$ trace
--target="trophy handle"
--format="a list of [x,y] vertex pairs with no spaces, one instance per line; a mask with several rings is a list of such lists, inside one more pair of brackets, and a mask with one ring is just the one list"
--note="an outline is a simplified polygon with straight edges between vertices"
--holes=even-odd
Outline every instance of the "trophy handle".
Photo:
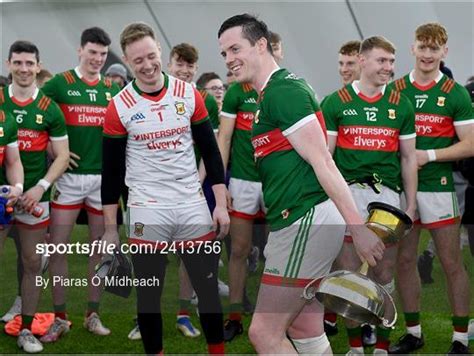
[[397,320],[398,316],[398,314],[396,306],[392,297],[388,292],[383,286],[379,285],[385,292],[392,306],[394,311],[394,315],[391,321],[390,321],[384,317],[382,317],[382,324],[385,328],[390,329],[388,328],[393,328]]

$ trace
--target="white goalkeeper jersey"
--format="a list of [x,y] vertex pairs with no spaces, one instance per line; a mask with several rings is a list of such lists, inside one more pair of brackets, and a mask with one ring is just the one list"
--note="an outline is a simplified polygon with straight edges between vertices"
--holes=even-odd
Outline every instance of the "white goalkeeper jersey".
[[126,173],[125,182],[129,189],[128,206],[171,208],[181,205],[192,205],[204,201],[204,197],[198,175],[190,125],[199,124],[209,118],[202,98],[198,91],[190,84],[165,74],[165,86],[157,97],[141,92],[133,81],[111,100],[106,113],[104,125],[104,136],[114,138],[127,137],[126,158]]

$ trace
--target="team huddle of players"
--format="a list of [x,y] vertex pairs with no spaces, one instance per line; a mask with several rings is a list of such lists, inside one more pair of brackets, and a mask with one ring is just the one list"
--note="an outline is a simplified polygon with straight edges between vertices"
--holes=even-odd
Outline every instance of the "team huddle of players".
[[[189,319],[189,304],[194,290],[198,299],[199,316],[210,353],[224,354],[224,343],[243,333],[242,318],[247,268],[254,220],[265,216],[270,231],[265,249],[266,261],[249,337],[257,353],[332,353],[327,334],[336,317],[317,303],[308,304],[300,297],[305,284],[333,269],[357,270],[364,260],[370,264],[372,278],[393,293],[395,275],[408,331],[396,344],[390,346],[390,329],[377,326],[374,354],[409,353],[425,345],[420,322],[420,282],[415,269],[420,228],[429,229],[446,276],[454,330],[450,353],[468,353],[469,285],[459,246],[459,210],[453,184],[452,162],[473,156],[474,119],[468,91],[438,70],[447,53],[447,31],[438,22],[418,26],[412,48],[416,66],[409,74],[393,81],[395,46],[381,35],[342,45],[339,55],[339,67],[344,86],[318,103],[310,85],[296,75],[279,67],[282,40],[272,41],[266,24],[247,14],[227,18],[218,32],[221,54],[236,82],[230,85],[219,108],[213,96],[200,93],[191,82],[197,70],[197,50],[184,43],[172,49],[167,75],[162,68],[160,43],[149,25],[133,22],[121,32],[120,45],[134,79],[122,88],[101,76],[111,39],[101,28],[93,27],[82,32],[78,67],[54,76],[39,90],[35,79],[41,68],[38,48],[27,40],[11,44],[7,63],[13,82],[0,91],[0,159],[3,184],[10,186],[4,205],[15,206],[15,220],[24,268],[21,289],[21,318],[18,345],[27,352],[42,352],[42,343],[54,342],[71,329],[67,315],[65,287],[58,283],[52,289],[55,320],[39,340],[32,334],[32,324],[41,291],[34,279],[41,273],[41,256],[35,253],[37,244],[45,242],[49,225],[48,243],[67,244],[81,208],[87,211],[90,242],[101,239],[108,244],[118,245],[117,212],[124,181],[128,188],[127,235],[130,244],[153,246],[162,243],[185,242],[187,246],[224,237],[229,231],[232,243],[229,264],[229,316],[225,323],[219,298],[217,272],[218,253],[181,252],[179,329],[187,336],[200,335]],[[418,224],[399,244],[385,246],[364,224],[368,202],[381,201],[402,209]],[[161,304],[162,285],[137,287],[137,331],[147,353],[163,353]],[[165,279],[166,256],[145,250],[131,256],[136,277]],[[89,284],[85,328],[97,335],[111,334],[98,317],[101,287]],[[364,354],[360,324],[346,320],[351,354]],[[50,275],[67,277],[67,255],[53,254],[48,265]],[[89,279],[101,257],[93,254],[88,261]],[[1,246],[11,227],[6,223],[0,232]],[[224,172],[230,167],[229,203]],[[214,203],[207,205],[204,194],[213,196]],[[210,120],[212,111],[218,112],[218,119]],[[204,164],[195,163],[198,154]]]

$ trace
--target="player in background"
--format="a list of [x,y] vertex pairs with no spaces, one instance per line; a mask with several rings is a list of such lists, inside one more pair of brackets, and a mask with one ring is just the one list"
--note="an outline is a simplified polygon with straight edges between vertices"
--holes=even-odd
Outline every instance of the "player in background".
[[[33,43],[25,41],[16,41],[11,45],[7,62],[8,68],[12,76],[12,84],[4,88],[0,95],[4,107],[15,119],[18,126],[18,141],[21,159],[24,170],[24,185],[25,190],[16,208],[15,217],[20,240],[23,265],[24,269],[21,287],[22,304],[21,308],[22,320],[21,330],[17,342],[19,347],[28,352],[40,352],[43,348],[41,342],[36,339],[31,332],[31,326],[40,296],[41,285],[36,282],[37,278],[41,273],[41,254],[37,253],[37,245],[45,242],[45,237],[50,220],[49,211],[50,187],[63,173],[67,168],[69,159],[68,140],[64,116],[57,104],[43,94],[36,85],[36,77],[41,68],[38,48]],[[47,148],[50,141],[54,160],[48,169],[47,163]]]
[[[451,306],[453,330],[452,344],[449,353],[457,354],[468,353],[468,331],[470,297],[468,276],[463,264],[460,247],[459,210],[453,183],[452,161],[463,159],[474,155],[474,122],[469,94],[464,87],[440,72],[439,65],[448,53],[447,41],[449,37],[446,30],[440,23],[426,23],[418,27],[415,32],[415,40],[411,50],[415,58],[415,67],[411,72],[393,83],[393,87],[408,97],[415,109],[415,120],[417,134],[416,153],[418,167],[417,224],[410,234],[401,240],[397,262],[398,290],[403,307],[407,332],[398,342],[390,347],[390,352],[405,354],[421,348],[424,342],[420,321],[420,306],[421,288],[419,276],[416,270],[419,238],[421,227],[429,230],[434,241],[441,265],[446,276],[449,301]],[[455,136],[459,141],[454,144]]]
[[[391,42],[380,36],[374,36],[366,39],[362,42],[357,60],[360,68],[360,80],[356,80],[326,98],[323,107],[323,112],[328,130],[328,145],[336,164],[349,186],[361,216],[368,217],[367,206],[372,201],[382,202],[400,208],[400,193],[404,190],[408,203],[406,214],[413,218],[416,207],[417,167],[415,148],[415,120],[413,108],[409,100],[394,89],[387,89],[387,85],[394,70],[395,48]],[[394,275],[398,244],[387,244],[382,260],[371,270],[373,279],[391,293],[395,290]],[[342,249],[337,259],[337,267],[344,270],[358,271],[361,263],[354,247],[349,230],[345,237]],[[358,323],[346,319],[347,332],[349,337],[350,354],[363,354],[362,329]],[[374,354],[387,354],[390,329],[378,327]]]
[[[97,240],[104,234],[104,223],[100,198],[102,155],[102,129],[107,105],[112,98],[120,90],[116,84],[102,78],[100,72],[105,63],[111,41],[107,33],[101,28],[94,27],[83,30],[78,51],[79,63],[76,68],[55,75],[41,89],[59,105],[65,116],[69,139],[70,160],[68,169],[56,182],[52,198],[51,209],[50,244],[65,244],[70,242],[71,234],[81,208],[85,208],[88,214],[89,242]],[[100,255],[96,253],[89,257],[88,270],[88,298],[84,326],[89,331],[97,335],[108,335],[111,331],[103,325],[99,317],[99,305],[102,287],[92,285],[91,280],[95,273],[94,268],[100,260]],[[69,324],[67,320],[66,289],[64,285],[58,283],[52,286],[52,295],[55,319],[47,334],[42,337],[42,342],[54,342],[64,333],[69,332]],[[49,269],[51,276],[68,277],[67,255],[55,253],[51,255]]]

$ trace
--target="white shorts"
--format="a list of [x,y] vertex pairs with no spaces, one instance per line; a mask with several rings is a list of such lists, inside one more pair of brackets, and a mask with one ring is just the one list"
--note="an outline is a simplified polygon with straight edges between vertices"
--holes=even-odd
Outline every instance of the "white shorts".
[[[417,209],[414,222],[420,224],[425,228],[432,229],[454,224],[458,222],[460,218],[460,214],[456,194],[455,192],[417,192],[416,198],[417,202]],[[406,205],[404,196],[402,194],[402,206]]]
[[345,222],[335,205],[330,199],[311,208],[304,216],[288,227],[275,231],[270,232],[264,252],[266,260],[262,281],[265,284],[292,287],[305,287],[311,280],[327,275],[330,271],[333,262],[340,252],[344,238]]
[[213,222],[206,201],[188,206],[182,206],[170,209],[129,206],[126,213],[128,230],[127,235],[129,239],[129,243],[150,243],[163,242],[167,243],[184,241],[199,240],[212,240],[216,236],[212,226]]
[[260,182],[249,181],[235,178],[230,178],[229,189],[232,199],[233,210],[229,212],[230,215],[241,218],[252,220],[256,218],[263,217],[266,211],[263,198],[262,183]]
[[[400,194],[389,188],[383,185],[380,185],[380,193],[378,194],[370,187],[365,184],[353,184],[349,186],[354,200],[359,213],[365,221],[369,214],[367,208],[368,204],[372,202],[380,202],[388,204],[393,206],[399,209],[401,204],[400,198]],[[351,243],[353,242],[348,230],[346,230],[346,234],[344,242]]]
[[49,202],[48,201],[44,202],[39,202],[37,205],[43,209],[43,213],[40,217],[36,217],[22,210],[15,210],[14,218],[16,224],[21,225],[25,225],[29,228],[40,228],[47,227],[50,221],[49,206]]
[[59,178],[58,178],[53,189],[52,200],[51,204],[53,208],[70,210],[84,208],[91,213],[102,214],[101,193],[101,174],[88,174],[84,175],[78,174],[65,173]]

